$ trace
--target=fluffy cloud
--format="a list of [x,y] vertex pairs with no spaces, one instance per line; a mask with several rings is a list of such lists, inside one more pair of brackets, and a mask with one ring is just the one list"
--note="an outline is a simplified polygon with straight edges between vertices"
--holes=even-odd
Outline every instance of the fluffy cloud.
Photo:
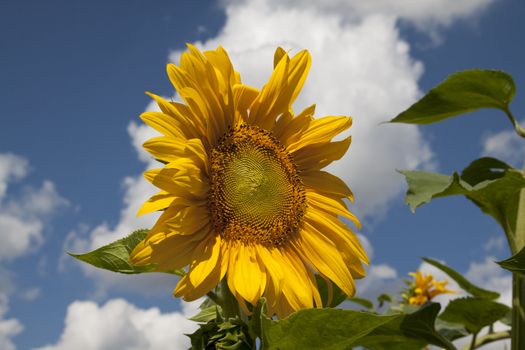
[[197,323],[186,319],[197,313],[199,301],[183,304],[182,312],[161,313],[158,308],[141,309],[122,299],[113,299],[100,306],[92,301],[75,301],[69,305],[65,322],[65,326],[60,338],[56,344],[45,346],[37,350],[83,349],[88,350],[139,349],[149,350],[164,349],[187,349],[189,345],[189,338],[183,334],[193,333]]
[[[11,195],[8,191],[12,181],[24,179],[28,171],[28,161],[24,158],[8,153],[0,155],[0,236],[2,240],[0,247],[0,349],[12,350],[16,348],[10,339],[23,331],[23,325],[16,319],[7,319],[6,317],[9,307],[9,297],[15,288],[8,271],[3,265],[37,248],[43,240],[43,230],[51,214],[61,207],[67,205],[67,201],[58,194],[53,183],[45,180],[40,187],[26,186],[16,197]],[[34,287],[21,295],[29,300],[38,297],[38,289]]]
[[14,350],[15,346],[11,340],[11,338],[23,331],[23,326],[18,320],[14,319],[3,319],[8,310],[8,300],[7,296],[0,291],[0,349],[9,350]]
[[[513,166],[520,167],[522,166],[525,158],[525,148],[523,144],[524,139],[517,135],[513,129],[492,134],[484,138],[482,155],[494,157],[498,158],[508,163]],[[525,127],[525,122],[520,123]]]
[[421,29],[429,28],[429,26],[449,26],[454,20],[471,17],[476,14],[487,8],[495,0],[427,0],[423,1],[415,0],[400,0],[396,1],[382,0],[369,1],[351,0],[334,0],[322,1],[308,0],[304,1],[292,0],[276,1],[278,0],[271,0],[272,5],[277,5],[295,7],[303,7],[305,6],[332,13],[343,13],[350,18],[359,18],[373,14],[385,14],[411,22],[417,25]]

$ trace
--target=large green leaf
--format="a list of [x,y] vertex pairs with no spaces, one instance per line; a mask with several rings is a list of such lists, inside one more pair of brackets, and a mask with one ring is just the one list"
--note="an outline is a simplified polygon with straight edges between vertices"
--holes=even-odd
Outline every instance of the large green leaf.
[[505,260],[498,262],[497,263],[502,267],[514,273],[518,273],[524,276],[525,276],[525,248],[522,249],[522,250],[513,256]]
[[[67,253],[77,259],[103,269],[126,274],[134,274],[154,271],[154,265],[139,266],[135,266],[130,263],[129,258],[130,254],[138,243],[144,239],[148,235],[148,230],[142,229],[144,230],[137,230],[128,236],[92,251],[84,254],[79,254]],[[172,273],[180,274],[184,272],[176,270]]]
[[359,340],[357,344],[371,350],[403,349],[404,350],[419,350],[427,344],[433,344],[445,349],[455,349],[452,343],[435,330],[435,322],[441,306],[437,303],[429,303],[419,308],[407,308],[408,313],[392,321],[377,328],[366,336]]
[[434,198],[456,195],[464,195],[478,206],[482,211],[496,219],[497,221],[508,234],[515,232],[520,190],[525,187],[525,178],[521,172],[496,159],[487,157],[476,160],[463,170],[462,174],[455,173],[451,176],[418,171],[400,171],[406,178],[408,189],[405,200],[413,212],[419,206],[428,202]]
[[347,349],[357,341],[378,327],[402,316],[399,315],[384,316],[366,312],[328,308],[326,309],[309,309],[298,311],[287,318],[279,321],[273,321],[266,318],[263,322],[263,329],[264,339],[267,349],[289,350],[294,349]]
[[440,319],[449,322],[463,324],[467,330],[472,333],[477,333],[484,327],[488,326],[505,317],[510,310],[508,306],[486,299],[468,297],[468,298],[455,299],[450,302],[444,312],[440,315]]
[[314,309],[302,310],[293,314],[288,318],[278,321],[273,321],[267,318],[263,318],[262,323],[263,343],[265,349],[278,349],[282,350],[295,349],[327,349],[331,350],[348,349],[354,346],[363,346],[369,349],[394,349],[398,346],[406,345],[398,349],[419,349],[427,343],[441,346],[447,349],[456,349],[448,341],[434,330],[434,322],[441,306],[437,304],[430,304],[410,314],[379,315],[374,313],[361,311],[334,309]]
[[406,110],[390,121],[397,122],[417,124],[427,124],[432,123],[461,114],[474,111],[483,108],[496,108],[506,111],[515,93],[515,85],[511,76],[501,71],[493,70],[483,70],[476,69],[458,72],[451,75],[444,81],[432,89],[421,99]]
[[444,272],[455,281],[456,281],[461,288],[473,296],[490,300],[494,300],[498,298],[500,294],[496,292],[483,289],[475,285],[469,281],[459,273],[450,267],[443,264],[435,260],[428,258],[423,257],[422,260],[436,267]]

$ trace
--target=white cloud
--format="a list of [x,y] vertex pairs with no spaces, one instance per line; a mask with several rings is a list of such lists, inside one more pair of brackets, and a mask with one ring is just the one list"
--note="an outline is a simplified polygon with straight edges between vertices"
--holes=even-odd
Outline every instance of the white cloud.
[[7,200],[0,202],[0,237],[2,237],[2,245],[0,245],[0,260],[11,260],[37,248],[42,243],[43,237],[42,233],[45,225],[48,221],[49,216],[59,208],[67,205],[67,201],[58,194],[53,183],[49,181],[44,181],[40,188],[29,187],[17,198],[11,199],[7,196]]
[[304,6],[331,13],[344,13],[346,17],[354,19],[363,17],[374,14],[383,14],[406,20],[415,24],[421,29],[437,26],[448,26],[454,21],[459,19],[471,17],[486,9],[495,0],[427,0],[423,1],[417,0],[399,0],[395,1],[383,0],[366,1],[356,0],[328,0],[322,1],[308,0],[304,1],[294,0],[271,0],[272,5],[277,6],[304,7]]
[[397,279],[398,275],[396,269],[387,264],[379,264],[375,265],[370,265],[367,269],[367,274],[364,279],[356,281],[357,289],[357,296],[366,298],[373,300],[378,296],[383,293],[395,295],[398,295],[402,286],[402,281]]
[[5,317],[9,309],[9,295],[12,291],[13,287],[8,271],[3,269],[0,264],[0,349],[10,350],[14,350],[15,348],[12,338],[22,332],[24,328],[22,324],[16,319]]
[[[513,166],[521,168],[525,159],[525,146],[524,139],[517,135],[514,130],[506,130],[486,136],[483,141],[483,148],[482,155],[498,158],[508,163]],[[520,123],[525,127],[525,122]]]
[[[25,158],[10,153],[4,154],[0,152],[0,235],[1,239],[0,250],[0,349],[11,350],[15,348],[12,338],[22,332],[24,327],[17,319],[6,318],[9,307],[9,296],[16,290],[8,270],[4,268],[4,264],[32,251],[39,247],[43,240],[43,230],[51,215],[58,209],[67,205],[67,201],[58,194],[53,183],[45,180],[40,187],[27,186],[15,196],[8,191],[12,181],[23,179],[27,174],[30,165]],[[21,297],[27,300],[33,300],[39,296],[39,288],[34,288],[21,293]]]
[[0,202],[6,194],[8,182],[15,179],[19,179],[25,176],[27,172],[28,168],[28,163],[26,159],[10,153],[4,154],[0,154]]
[[87,350],[139,349],[147,350],[166,349],[185,350],[190,346],[189,338],[183,334],[192,333],[196,328],[196,323],[186,319],[197,313],[199,301],[183,304],[182,312],[163,313],[157,308],[141,309],[122,299],[113,299],[100,306],[92,301],[76,301],[70,304],[67,311],[64,329],[57,343],[38,348],[40,350],[82,349]]

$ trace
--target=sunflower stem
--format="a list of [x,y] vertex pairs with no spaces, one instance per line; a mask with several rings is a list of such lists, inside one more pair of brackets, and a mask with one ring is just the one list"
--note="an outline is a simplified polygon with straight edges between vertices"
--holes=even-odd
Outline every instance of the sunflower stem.
[[231,292],[228,286],[226,278],[221,281],[221,306],[223,310],[224,314],[226,320],[230,318],[240,317],[240,312],[238,303],[234,296]]
[[[511,350],[520,350],[525,349],[525,277],[513,272],[512,291],[513,289],[512,306],[512,321],[511,344]],[[514,247],[512,247],[512,254],[515,254],[525,247],[525,189],[522,189],[520,193],[516,223],[516,227],[514,235]],[[523,174],[525,177],[525,164],[524,162],[523,170]]]

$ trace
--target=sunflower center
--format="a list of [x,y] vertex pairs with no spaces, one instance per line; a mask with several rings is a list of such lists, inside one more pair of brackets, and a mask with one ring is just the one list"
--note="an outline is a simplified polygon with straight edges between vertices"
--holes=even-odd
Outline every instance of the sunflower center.
[[212,150],[210,180],[211,178],[210,206],[214,228],[227,239],[273,246],[280,246],[296,233],[302,221],[306,204],[303,185],[291,157],[283,146],[269,132],[253,126],[241,124],[224,135],[216,148]]

